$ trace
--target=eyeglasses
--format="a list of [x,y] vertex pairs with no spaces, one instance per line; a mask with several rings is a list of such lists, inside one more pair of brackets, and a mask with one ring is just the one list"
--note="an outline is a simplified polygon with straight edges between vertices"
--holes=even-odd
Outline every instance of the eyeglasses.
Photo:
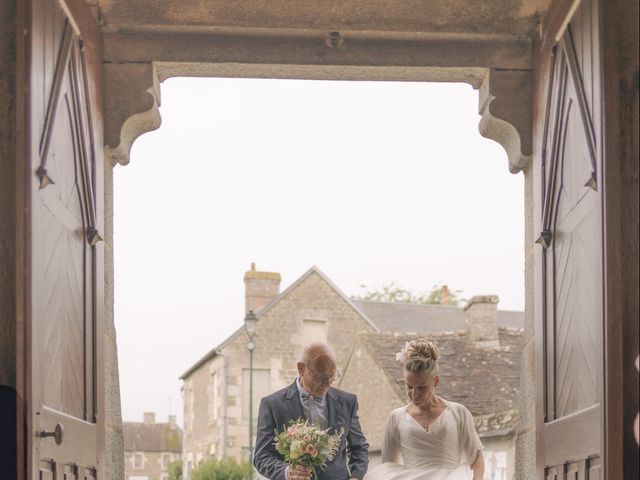
[[325,374],[321,374],[314,371],[309,365],[305,363],[305,367],[309,369],[315,379],[319,382],[323,384],[331,384],[340,378],[341,374],[337,369],[333,374],[329,375]]

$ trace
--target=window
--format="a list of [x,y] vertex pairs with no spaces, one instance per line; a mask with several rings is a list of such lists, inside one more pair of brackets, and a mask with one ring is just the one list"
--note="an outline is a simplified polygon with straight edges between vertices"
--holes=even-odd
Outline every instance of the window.
[[[254,423],[257,419],[257,416],[259,405],[261,398],[271,393],[270,390],[270,370],[262,369],[253,369],[253,417]],[[249,416],[249,393],[250,381],[249,369],[243,369],[242,402],[242,418],[246,420]]]
[[485,467],[485,479],[492,480],[507,480],[507,453],[504,451],[491,451],[489,450],[484,452],[483,451]]
[[164,469],[168,469],[169,465],[171,462],[171,454],[167,453],[163,453],[162,456],[162,468]]
[[318,341],[327,342],[327,323],[325,320],[311,319],[304,319],[302,327],[303,345],[313,342]]
[[143,454],[141,453],[134,453],[134,468],[138,469],[142,469],[143,467]]

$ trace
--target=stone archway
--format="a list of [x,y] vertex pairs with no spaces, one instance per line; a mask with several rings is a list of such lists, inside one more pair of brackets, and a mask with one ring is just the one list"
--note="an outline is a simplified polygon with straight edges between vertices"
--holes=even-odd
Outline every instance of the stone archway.
[[[184,76],[357,80],[436,81],[462,82],[470,84],[479,91],[480,134],[503,145],[507,153],[509,170],[513,173],[523,172],[525,176],[526,219],[527,239],[533,229],[532,188],[533,180],[529,166],[532,152],[531,125],[531,73],[527,63],[528,45],[509,46],[488,44],[487,49],[507,50],[514,59],[506,68],[456,66],[457,57],[451,59],[454,65],[445,67],[397,66],[398,52],[402,52],[402,46],[390,41],[388,65],[384,65],[378,56],[376,65],[323,65],[267,64],[262,57],[245,63],[237,63],[225,58],[210,62],[175,62],[151,61],[139,63],[137,58],[115,59],[105,64],[105,157],[110,160],[112,166],[128,164],[131,146],[137,137],[158,127],[160,123],[161,82],[171,77]],[[517,445],[535,445],[533,419],[534,400],[533,396],[534,386],[533,358],[534,338],[531,307],[533,294],[531,290],[532,279],[528,278],[526,326],[524,335],[526,358],[532,360],[523,366],[523,398],[520,410],[526,413],[521,416],[523,420],[519,426]],[[517,453],[517,478],[534,478],[535,450],[521,448]],[[312,48],[331,50],[349,47],[349,39],[329,35],[313,42]],[[370,54],[360,53],[363,57],[375,58],[373,51],[378,49],[377,41],[370,40],[371,44],[361,43],[359,49],[371,49]],[[105,179],[105,192],[112,192],[113,180],[110,166],[106,166]],[[531,273],[533,260],[532,249],[527,249],[526,271]],[[250,45],[268,43],[267,39],[253,39]],[[228,41],[242,44],[247,39],[231,37]],[[115,38],[113,51],[119,51],[120,38]],[[113,422],[117,432],[118,418],[106,419]],[[109,269],[113,267],[113,258],[108,257]],[[116,385],[106,391],[117,391]],[[305,48],[306,39],[299,39]],[[112,51],[107,40],[107,52]],[[116,369],[116,364],[106,368]]]

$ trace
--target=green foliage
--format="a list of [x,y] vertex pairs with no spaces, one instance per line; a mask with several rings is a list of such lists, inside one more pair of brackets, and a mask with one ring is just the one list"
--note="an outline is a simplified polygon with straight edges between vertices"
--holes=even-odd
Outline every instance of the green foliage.
[[176,460],[178,461],[171,462],[168,467],[169,476],[168,479],[171,480],[182,480],[182,463],[180,460]]
[[465,299],[459,298],[460,290],[450,290],[447,285],[440,284],[434,285],[428,293],[414,293],[410,290],[404,289],[392,282],[378,290],[369,289],[366,285],[360,285],[360,287],[367,290],[364,294],[351,297],[356,300],[367,300],[383,302],[396,303],[429,304],[436,304],[456,306]]
[[224,458],[221,460],[213,459],[201,464],[198,468],[192,471],[191,476],[191,480],[248,480],[252,478],[252,465],[246,461],[238,463],[234,458]]

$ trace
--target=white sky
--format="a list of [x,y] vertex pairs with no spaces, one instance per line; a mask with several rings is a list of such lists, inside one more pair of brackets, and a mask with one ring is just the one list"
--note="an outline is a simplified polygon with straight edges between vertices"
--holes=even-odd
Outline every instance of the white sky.
[[438,282],[462,291],[464,299],[479,294],[499,294],[501,309],[522,310],[524,305],[524,205],[523,176],[509,174],[504,149],[478,133],[477,92],[467,85],[451,84],[214,79],[170,79],[162,84],[162,127],[139,138],[133,146],[130,165],[115,169],[115,317],[117,326],[123,420],[141,421],[143,411],[155,411],[157,421],[165,421],[170,411],[182,419],[179,375],[241,325],[244,317],[244,273],[254,261],[258,269],[282,273],[281,291],[315,264],[347,295],[362,294],[361,283],[377,288],[392,281],[415,292],[427,292]]

